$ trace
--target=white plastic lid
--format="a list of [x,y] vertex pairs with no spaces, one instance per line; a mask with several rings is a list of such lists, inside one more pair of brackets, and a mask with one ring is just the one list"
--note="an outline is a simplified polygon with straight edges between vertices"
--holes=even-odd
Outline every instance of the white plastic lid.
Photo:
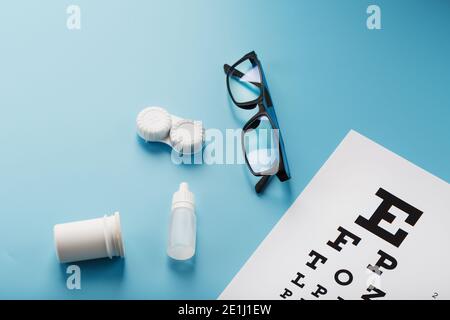
[[147,107],[138,114],[136,122],[137,126],[138,134],[146,141],[159,141],[164,139],[169,136],[169,132],[171,128],[172,124],[171,118],[169,113],[164,109],[160,107]]
[[184,119],[178,121],[174,123],[170,132],[170,137],[171,143],[174,149],[178,152],[184,154],[191,154],[196,153],[202,150],[204,139],[204,134],[205,134],[203,126],[201,122]]
[[179,207],[188,207],[194,210],[195,204],[195,199],[194,195],[189,189],[188,183],[184,182],[183,181],[180,185],[179,190],[177,191],[173,194],[172,203],[172,210]]

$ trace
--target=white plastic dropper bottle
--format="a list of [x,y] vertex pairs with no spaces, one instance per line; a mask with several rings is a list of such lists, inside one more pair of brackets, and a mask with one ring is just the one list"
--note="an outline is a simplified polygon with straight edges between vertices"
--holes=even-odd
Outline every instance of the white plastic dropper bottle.
[[174,193],[172,201],[172,210],[170,219],[169,234],[167,253],[171,258],[178,260],[187,260],[193,257],[195,253],[196,241],[196,226],[195,203],[194,194],[190,192],[187,182],[181,183],[178,191]]

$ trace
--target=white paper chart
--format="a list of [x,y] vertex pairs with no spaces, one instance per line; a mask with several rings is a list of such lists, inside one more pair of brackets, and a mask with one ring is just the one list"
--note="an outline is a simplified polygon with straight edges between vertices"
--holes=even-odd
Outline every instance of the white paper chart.
[[290,300],[345,299],[450,299],[450,185],[354,131],[350,132],[220,296],[219,299],[283,299]]

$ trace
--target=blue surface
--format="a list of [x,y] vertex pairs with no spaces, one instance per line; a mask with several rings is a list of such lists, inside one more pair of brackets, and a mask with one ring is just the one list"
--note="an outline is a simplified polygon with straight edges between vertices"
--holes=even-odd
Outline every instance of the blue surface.
[[[450,1],[238,1],[165,1],[16,1],[2,2],[0,13],[0,147],[0,298],[127,298],[150,299],[216,298],[351,128],[356,130],[445,180],[450,181],[450,40]],[[169,148],[141,143],[135,133],[135,116],[146,105],[160,105],[181,116],[203,120],[207,128],[240,128],[248,115],[233,111],[227,95],[222,65],[233,62],[252,49],[256,50],[263,64],[285,141],[293,179],[284,185],[274,180],[262,197],[255,194],[245,165],[178,166],[171,163]],[[125,260],[82,262],[82,290],[67,291],[65,268],[56,262],[51,228],[57,223],[102,216],[120,210],[127,256]],[[173,264],[165,255],[168,219],[172,194],[183,180],[188,181],[197,198],[198,230],[198,256],[188,265]],[[382,12],[382,30],[369,31],[366,27],[366,7],[373,3],[380,5]],[[66,6],[77,3],[81,8],[82,30],[70,32],[66,27]]]

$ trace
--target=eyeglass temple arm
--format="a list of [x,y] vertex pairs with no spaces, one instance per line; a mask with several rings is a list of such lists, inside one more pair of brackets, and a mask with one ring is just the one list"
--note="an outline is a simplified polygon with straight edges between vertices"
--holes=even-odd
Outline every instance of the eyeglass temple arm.
[[[232,73],[232,76],[239,78],[241,78],[245,75],[243,73],[235,69],[234,69]],[[227,75],[232,67],[227,64],[224,65],[224,70]],[[251,83],[257,87],[261,88],[261,83],[255,82],[249,82]]]
[[258,194],[263,192],[269,181],[272,176],[263,176],[258,182],[255,186],[255,190]]

